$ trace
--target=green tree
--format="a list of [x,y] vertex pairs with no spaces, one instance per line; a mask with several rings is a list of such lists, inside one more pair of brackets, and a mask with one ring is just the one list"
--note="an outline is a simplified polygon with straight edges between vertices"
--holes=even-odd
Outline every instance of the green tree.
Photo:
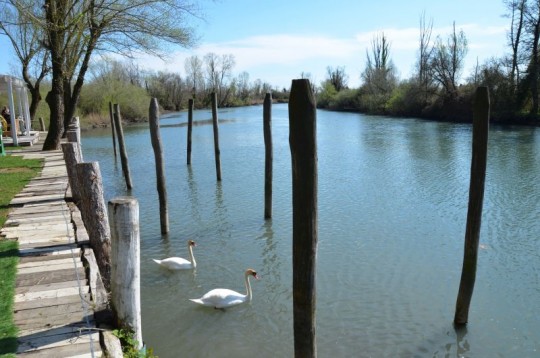
[[[194,39],[193,30],[187,25],[186,17],[197,14],[197,8],[187,0],[45,0],[44,13],[37,18],[36,25],[40,26],[45,36],[44,44],[50,53],[52,66],[52,87],[46,99],[51,113],[51,120],[48,134],[43,149],[58,149],[63,131],[64,123],[74,115],[91,58],[97,52],[115,52],[129,57],[138,52],[143,52],[164,57],[169,44],[184,46],[192,46]],[[6,5],[21,14],[29,13],[24,0],[3,0]]]
[[33,0],[28,0],[24,1],[28,11],[23,13],[15,11],[12,7],[4,6],[0,11],[0,34],[6,35],[9,39],[12,45],[16,55],[21,65],[21,75],[30,93],[31,99],[29,110],[31,118],[35,118],[36,112],[42,97],[41,98],[40,87],[42,82],[50,72],[49,57],[49,53],[45,49],[43,45],[43,32],[41,28],[34,23],[37,14],[42,12],[41,5]]

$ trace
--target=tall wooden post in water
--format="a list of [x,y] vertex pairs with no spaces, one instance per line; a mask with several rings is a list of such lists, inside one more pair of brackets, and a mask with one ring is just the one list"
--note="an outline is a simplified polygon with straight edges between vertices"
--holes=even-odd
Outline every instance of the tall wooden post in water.
[[150,103],[149,112],[149,121],[152,147],[154,152],[156,168],[156,174],[157,188],[159,199],[160,215],[161,233],[165,234],[169,232],[169,223],[167,201],[167,194],[164,168],[164,164],[159,125],[159,105],[156,98],[152,98]]
[[187,165],[191,165],[191,161],[192,141],[192,137],[193,115],[194,103],[193,99],[189,99],[188,104],[188,120],[187,141]]
[[138,348],[142,348],[141,310],[140,291],[140,240],[139,217],[139,203],[134,197],[118,197],[108,202],[109,219],[111,227],[111,300],[116,320],[120,327],[131,329],[135,334],[135,338],[138,343]]
[[473,127],[472,154],[469,198],[467,218],[462,272],[454,319],[454,323],[459,326],[464,325],[468,322],[468,315],[475,282],[477,263],[482,211],[486,170],[489,121],[489,112],[490,106],[489,95],[489,91],[487,87],[479,87],[476,91],[473,115]]
[[212,115],[213,123],[214,141],[215,157],[216,171],[217,181],[221,181],[221,165],[220,160],[219,137],[218,126],[217,103],[217,97],[215,92],[211,93],[212,105]]
[[111,125],[112,134],[113,150],[115,159],[115,161],[117,156],[116,145],[115,125],[115,124],[113,112],[113,106],[112,102],[109,102],[109,110]]
[[114,114],[115,128],[117,133],[119,145],[120,152],[121,164],[126,183],[127,189],[132,189],[132,184],[129,167],[127,154],[124,141],[123,128],[122,129],[121,119],[120,108],[118,104],[114,104]]
[[263,125],[265,149],[265,208],[264,215],[265,219],[272,217],[272,189],[273,167],[273,153],[272,136],[271,125],[272,111],[271,113],[272,105],[272,98],[271,93],[266,93],[263,106]]
[[315,332],[316,292],[316,258],[318,235],[317,190],[318,177],[317,169],[316,114],[316,104],[309,80],[305,79],[292,80],[289,104],[289,110],[290,144],[292,163],[293,229],[293,304],[294,326],[294,344],[296,357],[316,357],[316,336]]

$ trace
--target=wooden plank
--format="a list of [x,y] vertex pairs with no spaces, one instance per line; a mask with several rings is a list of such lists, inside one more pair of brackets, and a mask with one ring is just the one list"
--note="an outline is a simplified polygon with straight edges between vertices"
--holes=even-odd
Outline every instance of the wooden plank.
[[76,313],[83,314],[85,308],[82,302],[81,301],[61,305],[51,306],[45,306],[32,309],[21,310],[14,314],[14,321],[17,326],[20,322],[22,324],[31,322],[34,320],[35,322],[47,320],[53,316],[57,316],[67,314],[72,314]]
[[2,228],[2,232],[22,232],[27,231],[31,234],[39,230],[48,231],[58,231],[60,232],[68,230],[72,230],[70,221],[68,216],[68,221],[64,220],[56,220],[48,222],[42,222],[30,223],[17,226],[11,226]]
[[83,331],[80,335],[76,336],[69,334],[62,336],[45,337],[33,340],[31,342],[23,340],[18,340],[19,344],[17,349],[17,353],[22,353],[40,349],[40,350],[57,347],[76,345],[85,345],[88,352],[91,339],[99,347],[99,334],[98,332],[87,334]]
[[[78,243],[72,242],[51,242],[53,243],[45,242],[40,242],[38,243],[33,243],[27,244],[23,243],[19,243],[19,253],[24,252],[29,249],[52,248],[60,247],[62,248],[71,246],[76,247]],[[78,242],[79,245],[89,245],[89,241],[88,240],[86,241]]]
[[59,270],[68,269],[74,269],[79,267],[83,267],[82,262],[78,261],[74,262],[72,261],[64,263],[56,264],[52,264],[44,266],[27,267],[18,269],[18,273],[23,274],[38,273],[42,272]]
[[51,325],[47,327],[32,328],[18,331],[19,335],[18,334],[19,339],[28,339],[32,336],[51,336],[67,334],[72,333],[77,333],[83,330],[87,330],[94,327],[88,327],[86,321],[80,321],[65,325],[53,326]]
[[[37,292],[65,289],[66,288],[79,287],[79,281],[75,280],[66,281],[60,282],[56,282],[44,284],[40,284],[31,286],[19,287],[16,288],[16,294],[21,294]],[[81,287],[86,285],[86,278],[82,278],[80,283]]]
[[66,281],[75,280],[78,278],[86,280],[85,269],[84,267],[80,267],[75,270],[72,268],[47,272],[27,274],[17,275],[16,282],[16,287],[22,287],[41,284],[45,284]]
[[55,251],[46,253],[33,255],[34,256],[28,255],[20,258],[19,262],[20,264],[25,263],[39,261],[45,261],[50,260],[63,259],[75,257],[80,257],[80,247],[72,250],[74,251],[68,250],[62,251],[62,253],[56,252]]
[[30,203],[41,202],[64,199],[66,194],[62,193],[61,194],[49,195],[38,196],[32,197],[19,198],[15,198],[11,200],[10,205],[17,205]]
[[50,214],[48,213],[44,215],[40,216],[28,217],[17,217],[19,218],[12,217],[8,218],[4,224],[5,227],[14,226],[18,226],[36,223],[39,223],[45,221],[58,221],[67,219],[70,220],[70,216],[61,212],[54,214]]
[[22,245],[19,246],[19,256],[23,257],[27,256],[38,255],[51,255],[60,254],[70,250],[71,249],[78,249],[76,244],[69,244],[65,245],[55,245],[43,247],[22,247]]
[[40,299],[59,297],[72,295],[79,294],[79,292],[86,293],[89,293],[89,286],[82,286],[80,292],[78,287],[64,288],[64,289],[45,291],[36,292],[32,292],[21,294],[16,294],[14,297],[14,302],[18,302],[32,300],[42,300]]
[[73,344],[69,346],[58,347],[46,349],[43,349],[17,354],[18,357],[25,358],[49,358],[53,357],[76,358],[85,358],[104,357],[102,352],[98,344],[93,344],[94,348],[94,357],[89,353],[84,353],[85,351],[90,353],[90,346],[87,342],[83,344]]
[[57,327],[57,326],[75,323],[80,323],[85,322],[89,325],[95,326],[95,322],[93,312],[88,311],[86,315],[82,312],[76,313],[68,313],[59,315],[38,317],[33,318],[27,321],[22,321],[17,324],[18,329],[25,331],[29,329]]
[[87,301],[91,299],[89,294],[85,294],[81,296],[78,294],[74,295],[59,297],[50,298],[34,301],[15,302],[15,306],[14,312],[18,312],[18,311],[36,308],[43,306],[51,306],[76,302],[80,302],[82,298]]
[[74,236],[65,236],[60,235],[54,236],[48,236],[38,237],[40,236],[13,237],[10,235],[6,235],[6,238],[11,239],[17,238],[21,245],[26,244],[35,244],[36,247],[40,244],[50,245],[67,244],[75,242]]

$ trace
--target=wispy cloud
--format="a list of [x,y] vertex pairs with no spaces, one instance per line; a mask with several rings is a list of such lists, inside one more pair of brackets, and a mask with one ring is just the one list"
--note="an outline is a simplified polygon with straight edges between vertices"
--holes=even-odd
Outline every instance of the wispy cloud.
[[[235,72],[247,71],[254,78],[259,78],[274,84],[283,85],[283,79],[295,78],[303,71],[312,73],[319,81],[324,79],[326,66],[345,66],[348,70],[355,73],[350,75],[352,85],[356,85],[365,62],[366,49],[370,49],[373,37],[382,32],[386,35],[391,45],[391,58],[404,77],[408,76],[414,64],[419,43],[419,28],[388,28],[358,33],[348,38],[340,38],[318,35],[303,35],[281,34],[247,37],[231,41],[216,43],[205,43],[193,50],[181,50],[173,53],[168,61],[164,62],[150,57],[140,59],[144,67],[160,70],[164,69],[176,72],[183,72],[185,58],[194,55],[201,57],[210,52],[218,54],[233,54],[236,60]],[[474,24],[456,25],[457,30],[463,30],[468,40],[469,52],[466,67],[466,73],[478,58],[480,62],[493,56],[500,56],[504,52],[506,28],[500,27],[484,27]],[[432,41],[439,35],[445,40],[452,31],[452,26],[433,28]]]

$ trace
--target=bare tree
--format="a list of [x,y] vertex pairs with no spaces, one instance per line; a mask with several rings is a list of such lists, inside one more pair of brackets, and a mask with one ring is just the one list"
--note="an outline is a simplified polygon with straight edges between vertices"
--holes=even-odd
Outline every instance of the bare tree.
[[433,25],[433,20],[431,19],[426,23],[425,13],[422,13],[420,20],[419,49],[417,68],[417,80],[423,94],[422,99],[424,101],[423,106],[427,103],[428,98],[430,94],[433,81],[430,69],[430,62],[433,52],[433,47],[431,44],[431,40]]
[[29,110],[31,118],[34,118],[38,105],[42,98],[40,92],[40,87],[41,83],[50,71],[50,67],[48,63],[49,58],[49,54],[43,46],[43,32],[39,26],[35,26],[34,20],[42,11],[40,4],[32,0],[26,0],[25,3],[28,10],[26,13],[19,13],[12,8],[8,7],[4,7],[0,20],[0,34],[6,35],[9,39],[12,45],[16,55],[21,65],[21,75],[31,95],[31,101]]
[[202,60],[198,57],[194,55],[189,57],[185,60],[184,66],[186,73],[186,82],[188,83],[188,87],[190,87],[195,106],[196,106],[197,102],[197,94],[204,92],[205,88],[203,69],[203,64]]
[[527,0],[505,0],[504,2],[506,5],[509,12],[508,16],[510,17],[511,21],[510,29],[508,33],[508,38],[509,44],[512,50],[511,57],[511,63],[510,80],[515,92],[516,87],[520,80],[520,48],[524,26],[524,21],[527,8]]
[[44,34],[44,43],[50,53],[52,68],[52,88],[47,97],[51,113],[51,120],[48,134],[43,149],[58,149],[65,119],[69,120],[74,114],[92,55],[97,52],[116,52],[128,57],[140,52],[161,56],[165,56],[168,44],[190,46],[194,40],[193,30],[186,24],[186,15],[196,15],[198,9],[188,0],[45,0],[43,14],[31,14],[23,0],[3,0],[6,6],[19,13],[31,15],[36,17],[35,25],[40,27]]
[[434,49],[431,57],[430,66],[431,72],[434,79],[444,90],[445,95],[453,99],[457,94],[457,82],[463,68],[465,57],[467,53],[467,40],[463,31],[456,32],[455,22],[453,25],[453,31],[445,43],[439,35],[436,40]]
[[368,92],[372,94],[386,94],[390,93],[397,83],[397,77],[395,73],[395,68],[390,58],[390,44],[383,32],[373,37],[371,49],[371,54],[366,48],[366,67],[362,75],[362,79],[364,80],[364,85]]
[[235,57],[231,54],[224,54],[221,56],[211,52],[204,56],[204,60],[206,67],[208,88],[216,93],[219,107],[226,103],[232,87],[229,84],[232,74],[232,70],[235,65]]
[[525,19],[524,23],[526,31],[526,38],[525,43],[526,47],[529,51],[527,74],[525,86],[530,90],[532,104],[529,111],[530,115],[536,116],[538,114],[539,104],[539,93],[538,84],[540,68],[538,50],[539,52],[540,28],[540,0],[537,0],[530,3],[525,14]]
[[338,67],[334,69],[328,65],[327,70],[327,80],[334,86],[335,90],[339,92],[340,91],[347,88],[347,84],[348,78],[347,74],[345,72],[345,68],[343,67]]

